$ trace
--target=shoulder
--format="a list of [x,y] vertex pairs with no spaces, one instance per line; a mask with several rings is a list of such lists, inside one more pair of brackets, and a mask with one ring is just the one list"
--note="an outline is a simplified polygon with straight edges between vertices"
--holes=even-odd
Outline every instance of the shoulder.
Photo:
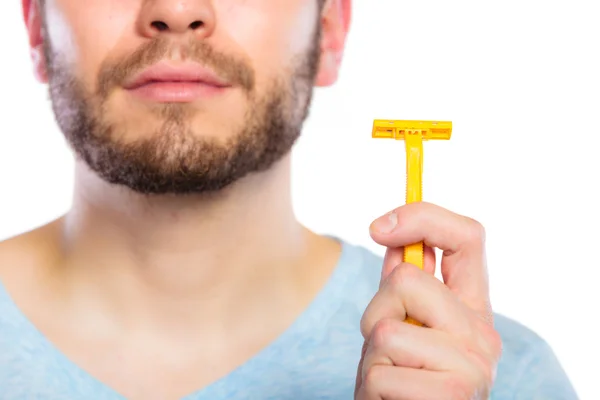
[[48,258],[54,253],[57,247],[58,227],[61,220],[56,220],[45,225],[0,241],[0,282],[13,280],[14,276],[36,266],[41,266],[48,262]]
[[19,304],[19,309],[28,315],[37,310],[37,297],[40,293],[40,288],[45,288],[52,271],[50,267],[57,256],[58,240],[56,222],[49,224],[13,237],[0,242],[0,334],[5,334],[12,324],[11,318],[18,314],[14,312],[15,304]]
[[338,270],[343,272],[344,287],[346,288],[342,293],[346,301],[353,303],[359,308],[362,313],[378,290],[383,262],[383,257],[378,255],[365,247],[344,241],[342,241],[343,249]]
[[[577,399],[575,392],[567,376],[550,345],[537,333],[523,324],[502,314],[494,313],[495,327],[503,340],[503,353],[498,369],[494,399],[499,398],[529,399],[533,398],[556,399]],[[379,287],[383,257],[364,247],[348,244],[348,253],[352,253],[355,260],[359,260],[360,264],[352,285],[351,295],[362,309],[366,308]]]
[[32,257],[35,253],[35,247],[32,240],[35,235],[35,231],[28,232],[0,241],[0,283],[9,284],[24,266],[31,263]]
[[521,323],[500,314],[495,314],[495,328],[499,332],[503,342],[503,350],[501,360],[498,367],[495,392],[499,398],[509,397],[516,399],[544,398],[549,400],[556,399],[574,400],[579,399],[567,374],[549,343],[537,333]]

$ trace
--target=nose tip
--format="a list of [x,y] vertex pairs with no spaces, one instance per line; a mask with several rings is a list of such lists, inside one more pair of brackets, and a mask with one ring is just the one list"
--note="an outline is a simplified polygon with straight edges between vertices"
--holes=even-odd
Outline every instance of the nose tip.
[[197,35],[207,36],[211,33],[215,24],[215,17],[210,1],[204,0],[153,0],[145,3],[140,19],[142,24],[144,33],[148,36],[152,37],[161,34],[181,34],[192,32]]

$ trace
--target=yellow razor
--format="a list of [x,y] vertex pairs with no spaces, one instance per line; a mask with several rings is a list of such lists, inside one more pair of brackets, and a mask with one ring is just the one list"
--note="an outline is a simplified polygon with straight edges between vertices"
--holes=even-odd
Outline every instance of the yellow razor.
[[[423,150],[423,141],[432,140],[450,140],[452,131],[452,122],[448,121],[390,120],[375,120],[373,124],[372,137],[379,139],[405,140],[406,158],[406,203],[418,202],[422,201]],[[421,242],[405,246],[404,251],[404,262],[413,264],[422,269],[424,268],[424,244]],[[422,326],[421,323],[407,316],[406,322],[416,325]]]

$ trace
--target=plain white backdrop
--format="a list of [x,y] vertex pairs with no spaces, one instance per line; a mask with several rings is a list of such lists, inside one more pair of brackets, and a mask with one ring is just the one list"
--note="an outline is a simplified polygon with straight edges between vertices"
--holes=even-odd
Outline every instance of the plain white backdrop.
[[[600,355],[598,318],[600,305],[598,242],[600,221],[600,140],[600,32],[595,1],[447,1],[355,0],[353,23],[340,81],[334,88],[318,90],[304,134],[295,149],[293,179],[294,201],[299,218],[315,231],[334,234],[383,254],[384,250],[372,242],[367,232],[371,220],[404,202],[405,163],[403,142],[370,139],[373,118],[453,120],[454,130],[451,141],[425,142],[424,199],[479,220],[487,229],[489,266],[494,309],[533,328],[552,345],[583,399],[600,399],[596,368]],[[33,228],[64,214],[71,203],[73,158],[54,122],[45,88],[34,81],[18,0],[0,1],[0,134],[0,240]]]

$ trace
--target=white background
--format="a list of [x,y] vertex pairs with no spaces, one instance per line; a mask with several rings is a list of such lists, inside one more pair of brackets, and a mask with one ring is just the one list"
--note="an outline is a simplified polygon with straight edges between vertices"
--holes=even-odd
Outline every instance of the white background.
[[[552,345],[583,399],[600,399],[597,381],[600,331],[597,324],[600,302],[598,245],[600,216],[599,172],[600,99],[600,26],[593,1],[441,1],[357,0],[354,6],[354,19],[341,80],[334,88],[319,90],[303,137],[295,149],[293,183],[295,207],[302,221],[319,232],[332,233],[383,253],[368,237],[368,226],[373,218],[404,202],[404,143],[370,139],[373,118],[452,120],[455,126],[451,142],[425,142],[424,199],[480,220],[487,227],[489,263],[494,309],[532,327]],[[0,1],[0,118],[0,240],[58,217],[70,206],[73,160],[53,119],[44,87],[34,82],[18,0]]]

